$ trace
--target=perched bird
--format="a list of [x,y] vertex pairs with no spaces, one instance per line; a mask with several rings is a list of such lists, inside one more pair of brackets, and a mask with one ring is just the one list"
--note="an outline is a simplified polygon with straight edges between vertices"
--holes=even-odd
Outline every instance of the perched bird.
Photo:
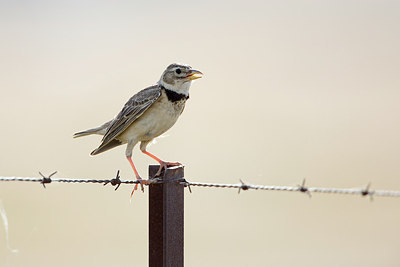
[[[142,179],[138,173],[132,160],[132,152],[135,145],[140,141],[140,151],[156,160],[160,165],[157,175],[161,173],[162,169],[172,165],[181,165],[178,163],[165,162],[146,150],[147,145],[155,138],[161,135],[174,125],[178,118],[184,110],[185,104],[189,96],[189,89],[192,81],[202,77],[202,72],[193,69],[187,65],[174,63],[168,66],[161,76],[157,84],[144,89],[131,97],[119,113],[113,120],[109,121],[98,127],[80,132],[74,134],[73,138],[94,134],[104,135],[103,136],[100,146],[90,153],[96,155],[103,152],[123,144],[127,144],[125,154],[127,159],[132,167],[137,179],[140,183],[143,192],[143,182],[148,182]],[[132,192],[133,193],[137,188],[137,183]]]

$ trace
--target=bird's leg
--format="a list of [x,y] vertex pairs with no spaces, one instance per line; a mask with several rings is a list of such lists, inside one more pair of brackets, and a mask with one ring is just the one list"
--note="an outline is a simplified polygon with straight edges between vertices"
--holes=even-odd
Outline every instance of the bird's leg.
[[[133,162],[131,157],[129,156],[127,156],[127,159],[132,167],[135,174],[136,178],[139,182],[140,183],[142,192],[144,192],[143,181],[143,180],[138,173]],[[137,190],[138,184],[135,184],[133,191],[132,189],[131,198],[135,190]]]
[[160,176],[161,173],[163,169],[167,169],[168,166],[181,166],[182,164],[178,162],[167,162],[163,161],[157,157],[146,150],[145,149],[141,151],[143,152],[143,153],[151,157],[157,161],[160,165],[160,167],[158,171],[155,176]]

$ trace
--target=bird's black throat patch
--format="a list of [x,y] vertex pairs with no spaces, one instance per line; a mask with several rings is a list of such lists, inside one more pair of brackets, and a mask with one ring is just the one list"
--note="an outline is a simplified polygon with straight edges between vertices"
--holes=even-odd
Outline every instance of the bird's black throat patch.
[[169,101],[174,102],[180,101],[182,100],[186,100],[190,97],[183,94],[177,93],[162,86],[162,88],[165,92]]

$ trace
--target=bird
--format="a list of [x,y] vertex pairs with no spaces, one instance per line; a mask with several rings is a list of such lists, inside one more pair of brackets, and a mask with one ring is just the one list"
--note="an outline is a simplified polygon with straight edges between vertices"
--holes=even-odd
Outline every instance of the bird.
[[[126,144],[125,155],[131,166],[137,179],[140,184],[142,192],[144,192],[143,184],[151,182],[141,178],[132,160],[133,147],[140,142],[140,148],[141,152],[149,156],[158,162],[161,166],[155,176],[159,176],[163,170],[169,166],[182,165],[177,162],[168,162],[164,161],[147,151],[147,146],[154,139],[164,133],[174,125],[184,109],[186,102],[189,98],[189,89],[193,80],[202,78],[203,73],[186,64],[172,63],[165,69],[157,83],[140,91],[131,97],[126,103],[120,112],[111,120],[97,127],[73,134],[74,138],[91,135],[104,135],[98,148],[92,151],[91,155],[96,155],[121,145]],[[138,184],[135,184],[131,196],[137,189]]]

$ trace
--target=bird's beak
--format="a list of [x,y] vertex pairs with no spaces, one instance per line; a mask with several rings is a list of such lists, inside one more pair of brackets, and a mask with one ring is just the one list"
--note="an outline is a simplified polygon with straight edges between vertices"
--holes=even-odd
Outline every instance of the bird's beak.
[[188,78],[189,80],[193,80],[197,79],[202,78],[203,73],[197,70],[191,70],[190,74],[185,78]]

